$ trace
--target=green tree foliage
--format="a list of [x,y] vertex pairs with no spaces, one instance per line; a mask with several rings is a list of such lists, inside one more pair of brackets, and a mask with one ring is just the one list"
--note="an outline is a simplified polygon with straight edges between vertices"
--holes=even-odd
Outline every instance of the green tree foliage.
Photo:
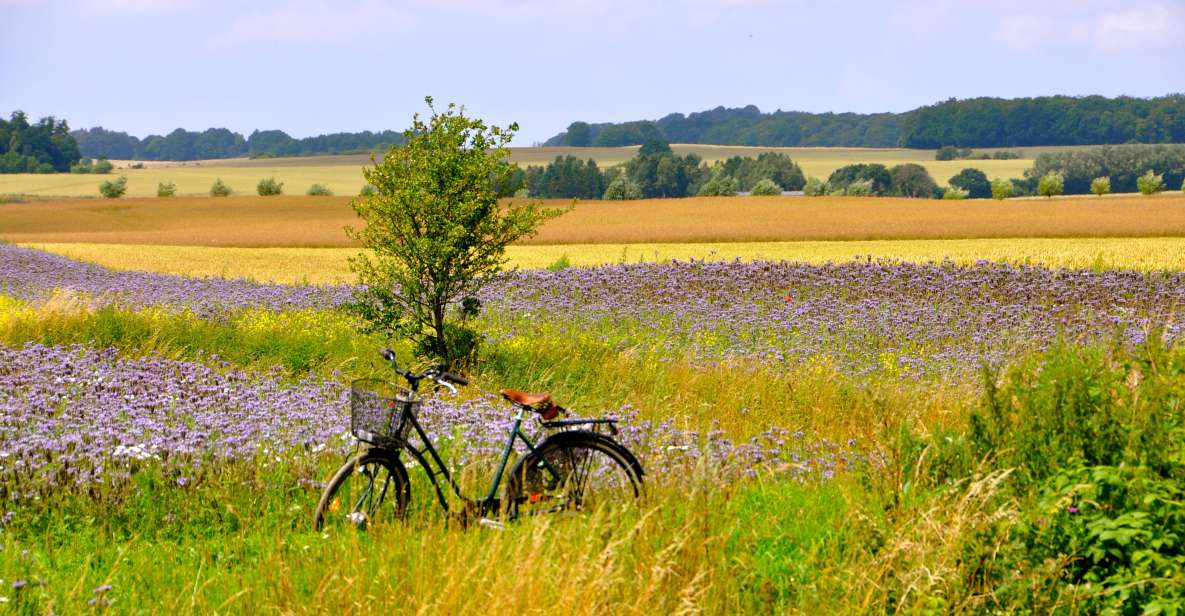
[[211,197],[224,197],[229,196],[232,192],[229,186],[224,183],[221,178],[217,178],[213,185],[210,187],[209,193]]
[[889,170],[890,178],[890,193],[897,196],[913,198],[930,198],[940,194],[938,187],[926,169],[921,165],[914,163],[904,163],[893,167]]
[[157,197],[173,197],[176,193],[176,185],[172,182],[163,182],[158,184]]
[[721,166],[717,166],[714,170],[709,180],[702,184],[697,193],[698,196],[735,196],[739,189],[739,182],[733,177],[726,174]]
[[[540,209],[534,201],[499,204],[507,190],[518,190],[512,179],[516,168],[505,163],[517,124],[504,129],[464,115],[464,110],[451,105],[443,112],[436,112],[430,97],[425,99],[432,113],[426,122],[417,114],[404,136],[405,145],[391,149],[374,167],[362,171],[367,182],[375,186],[378,194],[353,200],[352,206],[366,226],[346,229],[349,236],[367,250],[351,260],[351,268],[360,276],[352,308],[367,324],[367,330],[389,336],[404,336],[415,342],[419,353],[451,363],[471,358],[477,343],[477,334],[466,326],[464,319],[476,314],[480,305],[473,296],[505,265],[505,247],[515,241],[534,234],[539,224],[559,211]],[[460,321],[455,321],[448,308],[460,304]]]
[[827,188],[825,182],[817,178],[811,177],[806,180],[803,190],[805,196],[825,196],[827,192]]
[[953,146],[946,145],[939,148],[935,153],[935,160],[942,161],[946,161],[969,158],[971,155],[971,148],[960,148]]
[[665,141],[656,140],[648,142],[641,147],[637,156],[629,160],[625,165],[625,173],[640,187],[643,198],[680,197],[688,196],[690,191],[707,170],[698,156],[690,155],[683,157],[674,154]]
[[1001,200],[1009,198],[1012,194],[1013,187],[1012,183],[1008,180],[997,178],[991,181],[990,186],[992,199]]
[[1099,96],[1076,97],[1062,96],[1011,99],[981,98],[948,101],[920,108],[908,113],[903,123],[899,144],[911,148],[938,148],[946,145],[965,147],[1008,147],[1038,145],[1072,145],[1185,142],[1185,94],[1148,99],[1121,97],[1111,99]]
[[1111,190],[1111,185],[1110,178],[1105,176],[1097,177],[1092,180],[1090,186],[1090,191],[1096,195],[1101,196],[1110,192]]
[[375,187],[369,183],[365,183],[360,190],[359,195],[361,197],[371,197],[377,195],[377,191]]
[[266,178],[259,181],[257,185],[257,194],[260,196],[271,196],[282,195],[283,182],[278,182],[273,178]]
[[81,153],[89,157],[106,156],[118,159],[175,160],[191,160],[229,158],[245,156],[300,156],[305,155],[371,152],[402,141],[402,135],[392,131],[349,133],[339,133],[296,139],[279,130],[255,131],[247,138],[240,134],[224,128],[212,128],[199,132],[177,129],[165,136],[149,135],[142,140],[126,133],[97,127],[72,132]]
[[1137,187],[1140,193],[1147,195],[1151,195],[1162,191],[1166,185],[1162,174],[1156,174],[1149,170],[1143,175],[1137,178]]
[[794,191],[801,190],[805,184],[805,177],[800,167],[788,156],[779,152],[763,152],[755,158],[735,156],[723,161],[723,172],[739,181],[739,191],[751,191],[756,184],[762,180],[767,179],[772,181],[784,190]]
[[888,169],[883,165],[876,163],[860,163],[845,166],[835,170],[829,177],[827,183],[830,191],[845,190],[853,183],[866,180],[870,182],[871,195],[884,195],[889,193],[892,183],[892,177]]
[[121,176],[113,181],[105,181],[100,184],[99,189],[101,195],[107,198],[117,198],[121,197],[126,193],[127,185],[127,177]]
[[587,122],[576,121],[570,124],[567,130],[567,145],[573,147],[589,147],[592,143],[591,130]]
[[604,200],[635,200],[643,198],[641,187],[635,182],[634,182],[626,173],[621,173],[609,183],[603,196]]
[[318,183],[313,183],[306,192],[306,196],[332,196],[333,192],[327,187]]
[[[945,146],[968,148],[1009,147],[1036,145],[1076,145],[1140,143],[1185,143],[1185,95],[1174,95],[1147,99],[1124,97],[1113,98],[1056,96],[1010,99],[984,98],[946,101],[899,114],[810,113],[778,111],[763,114],[755,105],[732,109],[723,107],[687,115],[673,113],[653,122],[589,125],[593,145],[639,145],[657,136],[674,143],[697,143],[762,146],[815,146],[939,148]],[[567,133],[562,133],[544,142],[549,146],[567,145]]]
[[1037,193],[1042,196],[1049,197],[1060,195],[1064,193],[1064,177],[1059,173],[1052,171],[1040,177],[1038,182]]
[[849,196],[873,196],[876,194],[873,189],[873,184],[871,180],[860,180],[849,183],[843,193]]
[[942,196],[943,200],[961,200],[965,199],[969,196],[969,192],[965,189],[952,186],[945,189]]
[[546,198],[565,198],[600,199],[606,188],[605,179],[594,160],[590,159],[583,162],[572,155],[558,157],[545,167],[528,167],[525,172],[525,181],[530,194],[535,197]]
[[992,196],[992,192],[991,185],[987,178],[986,174],[981,170],[972,168],[965,168],[958,174],[950,178],[949,183],[952,186],[961,188],[967,191],[970,198],[987,198]]
[[1052,171],[1060,172],[1065,177],[1065,193],[1070,194],[1088,194],[1090,183],[1094,178],[1105,176],[1110,177],[1112,190],[1118,193],[1128,193],[1137,191],[1137,178],[1149,170],[1164,177],[1166,184],[1172,186],[1185,180],[1185,144],[1161,145],[1136,145],[1109,146],[1066,152],[1041,154],[1036,158],[1032,167],[1025,171],[1025,178],[1039,178]]
[[67,124],[64,120],[59,122],[53,116],[40,119],[37,123],[30,123],[26,114],[15,110],[7,121],[0,117],[0,173],[66,172],[82,158],[77,144],[71,135]]
[[771,179],[763,179],[755,184],[750,190],[750,194],[756,196],[774,196],[781,195],[783,191],[782,187]]
[[98,174],[108,174],[112,172],[115,166],[105,157],[99,157],[95,162],[91,171],[91,173]]

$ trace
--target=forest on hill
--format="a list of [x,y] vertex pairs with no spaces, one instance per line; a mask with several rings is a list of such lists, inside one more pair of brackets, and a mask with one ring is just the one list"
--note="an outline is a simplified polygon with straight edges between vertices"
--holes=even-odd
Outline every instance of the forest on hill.
[[1138,143],[1185,143],[1185,95],[1175,94],[1152,98],[1087,96],[1083,97],[1059,96],[1007,99],[985,97],[962,100],[952,99],[899,114],[813,113],[780,110],[764,114],[754,105],[731,109],[723,107],[689,114],[673,113],[658,120],[592,124],[580,121],[572,123],[567,130],[545,141],[545,146],[614,146],[637,145],[659,140],[675,143],[785,147],[900,147],[928,149],[950,146],[981,148],[1062,145],[1092,145]]

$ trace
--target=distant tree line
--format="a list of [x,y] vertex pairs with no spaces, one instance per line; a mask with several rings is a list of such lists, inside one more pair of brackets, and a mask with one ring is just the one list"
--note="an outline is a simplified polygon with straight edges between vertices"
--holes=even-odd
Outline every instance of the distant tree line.
[[638,145],[657,140],[678,143],[766,146],[902,147],[932,149],[948,146],[971,148],[1064,145],[1185,142],[1185,95],[1178,94],[1152,98],[1086,96],[1082,97],[1058,96],[1010,99],[988,98],[954,99],[899,114],[814,113],[778,111],[764,115],[756,106],[730,109],[723,107],[687,115],[674,113],[655,121],[591,124],[578,121],[543,144],[550,146],[615,146]]
[[50,173],[67,171],[80,160],[79,146],[71,136],[66,120],[58,121],[53,117],[45,117],[31,124],[23,111],[14,111],[8,120],[0,119],[0,173]]
[[393,131],[346,133],[337,133],[297,139],[280,130],[254,131],[247,137],[224,128],[213,128],[200,132],[177,129],[165,136],[151,135],[143,139],[120,132],[96,127],[72,132],[82,156],[119,159],[168,160],[180,161],[243,157],[297,156],[365,152],[387,149],[391,145],[402,143],[403,134]]
[[1185,185],[1185,144],[1166,145],[1137,145],[1107,146],[1085,150],[1041,154],[1036,158],[1032,167],[1025,171],[1023,183],[1026,187],[1035,186],[1041,178],[1051,173],[1059,174],[1063,178],[1065,194],[1087,194],[1092,192],[1092,182],[1097,178],[1108,178],[1108,192],[1136,192],[1139,188],[1138,181],[1140,177],[1149,174],[1160,177],[1163,185],[1175,188]]
[[700,195],[723,196],[752,191],[764,194],[780,194],[784,191],[800,191],[805,183],[803,171],[791,158],[781,153],[765,152],[756,157],[733,157],[710,166],[695,154],[676,156],[665,141],[652,141],[642,147],[636,156],[622,165],[602,171],[593,160],[582,161],[571,155],[559,157],[545,166],[530,166],[518,175],[530,196],[546,198],[617,199],[681,197]]

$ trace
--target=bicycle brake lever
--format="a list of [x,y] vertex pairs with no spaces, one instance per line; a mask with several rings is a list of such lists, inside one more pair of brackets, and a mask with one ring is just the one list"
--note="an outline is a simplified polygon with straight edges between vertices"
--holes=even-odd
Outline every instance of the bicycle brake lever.
[[451,392],[451,394],[456,395],[459,393],[457,388],[450,383],[442,379],[438,378],[433,380],[437,385],[445,388]]

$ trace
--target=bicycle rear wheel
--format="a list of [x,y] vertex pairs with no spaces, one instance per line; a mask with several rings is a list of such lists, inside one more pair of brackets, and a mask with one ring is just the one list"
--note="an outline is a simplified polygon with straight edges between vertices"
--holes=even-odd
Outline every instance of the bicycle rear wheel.
[[637,501],[643,494],[642,468],[631,453],[613,440],[591,432],[574,431],[557,434],[541,443],[536,451],[520,459],[513,469],[507,485],[505,502],[511,517],[544,513],[589,511],[599,506],[626,505]]
[[317,530],[329,530],[341,528],[364,529],[377,522],[387,522],[403,518],[410,500],[410,483],[407,472],[401,461],[389,452],[372,450],[350,460],[339,469],[326,487],[317,506],[314,523]]

